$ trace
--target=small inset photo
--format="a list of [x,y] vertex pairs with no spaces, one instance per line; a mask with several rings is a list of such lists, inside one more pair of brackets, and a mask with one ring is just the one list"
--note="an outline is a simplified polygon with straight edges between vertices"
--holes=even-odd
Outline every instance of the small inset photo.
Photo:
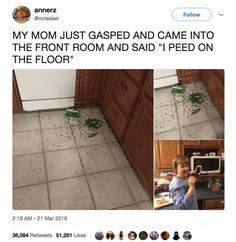
[[[224,140],[154,140],[155,171],[154,186],[154,205],[155,209],[164,210],[223,210],[225,201],[224,191],[225,189],[225,169]],[[174,238],[178,239],[178,233],[176,233]]]
[[30,18],[30,14],[31,15],[29,8],[28,10],[28,7],[24,6],[19,6],[15,8],[12,15],[13,15],[13,19],[17,22],[19,23],[23,23],[27,22]]

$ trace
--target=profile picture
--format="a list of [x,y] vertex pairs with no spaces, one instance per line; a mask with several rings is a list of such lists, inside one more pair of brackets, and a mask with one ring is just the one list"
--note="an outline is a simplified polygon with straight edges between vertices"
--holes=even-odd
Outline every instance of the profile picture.
[[175,230],[173,240],[179,240],[180,238],[177,230],[176,232]]
[[95,237],[97,240],[101,240],[105,237],[104,236],[103,232],[99,231],[95,233]]
[[164,230],[161,234],[161,238],[164,240],[168,240],[170,236],[169,232],[165,231]]
[[145,231],[141,231],[139,234],[140,241],[141,240],[146,240],[148,236],[148,233]]
[[115,234],[111,231],[108,231],[106,234],[107,241],[108,240],[113,240],[115,238]]
[[117,235],[117,236],[119,240],[123,240],[124,238],[124,232],[123,231],[119,231]]
[[192,235],[190,231],[185,231],[183,234],[183,238],[186,240],[190,240],[192,237]]
[[20,23],[24,23],[28,21],[30,17],[31,13],[30,15],[30,10],[25,6],[19,6],[15,8],[12,15],[13,15],[13,19],[17,22]]
[[129,241],[130,240],[135,240],[137,237],[137,233],[133,231],[130,231],[128,234]]
[[155,231],[152,231],[149,236],[151,240],[157,240],[159,238],[159,234]]

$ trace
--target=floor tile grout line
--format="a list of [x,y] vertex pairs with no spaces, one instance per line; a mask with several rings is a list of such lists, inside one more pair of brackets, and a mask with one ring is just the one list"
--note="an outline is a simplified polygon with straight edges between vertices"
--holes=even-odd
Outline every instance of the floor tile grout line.
[[45,130],[50,130],[61,129],[70,128],[70,125],[67,125],[63,126],[56,127],[46,128],[34,129],[30,130],[32,129],[28,130],[19,130],[13,131],[13,133],[17,133],[28,132],[38,131]]
[[[52,208],[51,200],[50,195],[50,193],[48,181],[48,175],[47,166],[45,153],[44,144],[43,137],[42,128],[40,131],[42,145],[43,151],[43,155],[44,165],[46,178],[47,182],[46,181],[47,188],[48,200],[49,206],[49,210],[53,209]],[[39,119],[40,129],[41,127],[41,118],[39,113]]]
[[[149,200],[142,201],[133,203],[133,204],[126,205],[118,207],[116,207],[109,210],[120,210],[118,209],[122,210],[122,208],[124,208],[128,206],[132,206],[136,205],[138,208],[138,210],[144,210],[139,208],[139,204],[142,203],[148,202],[152,203],[152,200],[149,199]],[[150,209],[148,209],[146,210],[152,211],[153,209],[154,208]],[[130,209],[126,210],[128,209],[123,209],[128,211]]]
[[[127,185],[129,191],[133,198],[135,202],[137,202],[135,198],[134,193],[133,193],[131,188],[129,184],[122,171],[123,170],[128,168],[121,168],[123,169],[119,169],[120,173],[121,173],[122,177]],[[143,189],[144,193],[145,193],[145,196],[146,194],[148,198],[147,192],[146,189],[145,190],[139,179],[137,178],[139,177],[136,177],[139,183]],[[133,171],[133,169],[131,165],[129,168],[130,169]]]
[[40,185],[46,185],[47,183],[47,181],[43,182],[37,183],[35,183],[21,186],[13,187],[13,190],[21,189],[25,188],[32,187]]
[[30,132],[41,131],[41,129],[31,129],[33,130],[29,129],[31,130],[13,130],[13,134],[16,133]]
[[[186,125],[182,127],[180,127],[180,129],[183,128],[189,127],[197,125],[202,124],[209,122],[210,122],[210,120],[206,120],[204,121],[195,123],[188,125]],[[156,135],[171,131],[175,130],[177,129],[173,129],[171,130],[157,133],[155,133]]]
[[[217,132],[213,124],[213,120],[217,120],[215,119],[210,119],[210,123],[214,131],[215,135],[217,138],[217,139],[221,139],[217,136]],[[223,130],[223,136],[224,134],[224,128]],[[217,119],[219,119],[218,117]],[[223,125],[224,125],[224,124],[223,123]]]
[[[108,147],[118,168],[118,169],[120,172],[128,188],[128,189],[132,196],[134,200],[135,201],[136,201],[135,197],[130,186],[125,177],[123,174],[122,169],[125,169],[130,168],[133,172],[133,169],[128,159],[125,154],[124,154],[127,159],[130,166],[128,167],[119,167],[116,159],[114,155],[110,146],[108,144]],[[145,192],[146,193],[147,193],[145,189],[143,187],[141,183],[137,177],[138,182],[140,183],[142,187]],[[118,142],[119,146],[121,145]]]
[[[129,191],[129,192],[131,195],[134,201],[136,201],[136,200],[131,188],[130,187],[130,186],[125,178],[125,177],[122,172],[122,168],[119,167],[116,159],[114,155],[110,146],[108,144],[108,147],[111,153],[114,160],[115,160],[116,166],[117,166],[120,173]],[[130,164],[130,163],[128,160],[129,164]],[[131,166],[130,167],[132,170]],[[120,144],[119,145],[120,147]]]
[[[71,125],[70,127],[73,139],[75,143],[75,148],[79,158],[79,160],[81,164],[81,166],[83,170],[84,175],[89,191],[89,192],[91,196],[92,202],[95,209],[96,210],[97,210],[95,200],[93,196],[92,191],[89,184],[87,174],[86,176],[84,165],[82,161],[82,158],[80,154],[79,149],[77,145],[73,130],[72,129]],[[90,108],[89,110],[91,111]]]
[[[39,185],[45,184],[48,183],[56,182],[72,179],[82,177],[87,175],[87,176],[91,175],[95,175],[98,174],[112,171],[119,170],[119,169],[115,168],[117,169],[112,169],[101,171],[90,173],[85,174],[87,173],[85,173],[80,175],[72,176],[61,178],[51,180],[47,180],[44,182],[35,183],[21,186],[13,187],[13,189],[18,189],[28,187]],[[128,167],[123,167],[126,168],[130,168]]]
[[41,152],[29,153],[21,154],[13,155],[13,157],[17,157],[26,156],[35,155],[44,153],[43,152],[42,150]]
[[63,149],[47,150],[38,152],[30,153],[26,153],[13,155],[13,157],[25,156],[30,155],[34,155],[44,153],[42,152],[48,153],[60,151],[70,150],[78,148],[79,149],[85,147],[92,146],[96,146],[106,144],[113,143],[115,144],[119,142],[117,141],[112,141],[108,142],[107,140],[107,142],[92,144],[87,145],[79,146],[76,145],[75,147]]
[[119,142],[117,141],[112,141],[108,142],[107,140],[107,142],[92,144],[87,145],[79,146],[76,145],[75,147],[63,149],[47,150],[39,152],[30,153],[26,153],[13,155],[13,157],[25,156],[30,155],[34,155],[44,153],[42,152],[48,153],[60,151],[70,150],[78,148],[79,149],[84,147],[95,146],[106,144],[114,143],[115,144]]
[[206,123],[210,122],[210,120],[206,120],[204,121],[195,123],[181,127],[179,128],[184,128],[193,126]]
[[177,104],[175,99],[174,98],[175,112],[176,110],[177,123],[178,127],[177,127],[180,139],[181,141],[182,137],[180,128],[180,124],[179,115],[177,109]]

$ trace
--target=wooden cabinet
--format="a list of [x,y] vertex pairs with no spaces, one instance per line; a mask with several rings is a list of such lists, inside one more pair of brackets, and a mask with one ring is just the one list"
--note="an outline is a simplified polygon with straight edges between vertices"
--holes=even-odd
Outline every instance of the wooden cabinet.
[[104,98],[101,106],[105,116],[112,127],[114,132],[120,141],[122,140],[126,129],[129,122],[132,117],[134,109],[138,99],[142,91],[142,85],[138,85],[144,82],[145,77],[148,71],[142,70],[124,70],[126,71],[120,70],[113,70],[109,72],[111,73],[106,74],[106,80],[104,80],[105,85],[106,93],[104,93]]
[[224,199],[211,199],[207,200],[204,200],[203,203],[203,209],[210,210],[219,210],[224,209]]
[[200,80],[200,70],[196,69],[178,69],[177,72],[178,79],[181,85],[182,84],[189,83],[189,82],[196,81]]
[[202,155],[208,154],[212,152],[213,152],[217,153],[215,154],[221,156],[222,152],[224,152],[224,140],[183,140],[182,142],[181,140],[181,145],[182,153],[190,157],[192,154],[192,152],[197,152],[201,154]]
[[110,123],[118,139],[121,140],[126,129],[128,122],[128,120],[113,100],[110,100],[109,103],[107,103],[105,111],[106,110],[105,116]]
[[157,140],[154,142],[155,150],[155,159],[157,171],[165,169],[171,170],[172,168],[172,160],[177,156],[175,155],[181,154],[180,143],[180,141],[174,140]]
[[185,140],[181,141],[183,149],[184,148],[189,148],[193,147],[206,148],[210,147],[214,148],[218,148],[222,146],[222,142],[224,141],[221,140]]
[[222,119],[224,119],[224,70],[201,70],[201,79],[204,83],[212,100],[212,101],[215,105]]
[[[146,72],[147,71],[141,70],[133,70],[125,69],[127,70],[123,70],[136,84],[140,86],[141,85],[143,84],[145,78]],[[152,71],[149,72],[153,73]]]
[[110,92],[112,99],[116,102],[120,109],[127,117],[130,116],[130,115],[133,110],[137,97],[139,93],[139,88],[124,72],[120,71],[113,71],[111,79],[112,79],[111,89]]
[[14,71],[12,72],[13,78],[13,85],[12,83],[13,87],[13,113],[22,112],[23,112],[23,109],[20,96],[17,84],[15,75]]
[[100,79],[101,71],[97,70],[77,70],[76,73],[76,87],[75,102],[75,106],[77,107],[81,107],[96,106],[98,103],[99,95],[100,91],[101,83]]
[[[132,118],[129,123],[125,136],[123,146],[126,153],[136,173],[148,191],[151,196],[153,193],[153,105],[152,100],[148,98],[147,93],[143,90],[142,94],[139,98],[134,111]],[[150,82],[150,77],[146,81]]]

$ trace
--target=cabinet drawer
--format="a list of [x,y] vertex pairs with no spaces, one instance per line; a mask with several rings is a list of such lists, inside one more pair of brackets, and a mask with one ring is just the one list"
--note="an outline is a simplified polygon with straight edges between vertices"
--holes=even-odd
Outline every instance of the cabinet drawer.
[[205,200],[204,203],[204,208],[207,209],[224,209],[224,199],[211,199],[209,200]]
[[107,104],[106,109],[106,115],[113,129],[113,130],[118,138],[119,139],[121,139],[123,135],[125,130],[128,123],[128,121],[119,109],[116,104],[112,101],[111,102]]
[[128,69],[123,71],[126,72],[132,79],[134,81],[139,85],[141,85],[143,82],[146,74],[146,70],[130,70]]
[[112,77],[111,90],[111,94],[113,98],[123,113],[128,117],[132,111],[135,104],[139,91],[138,87],[135,84],[124,72],[120,71],[116,71],[111,75],[115,75],[115,77],[116,78]]
[[200,72],[199,70],[191,69],[179,69],[181,70],[177,70],[177,75],[180,82],[182,84],[188,83],[194,81],[199,80],[200,76]]

